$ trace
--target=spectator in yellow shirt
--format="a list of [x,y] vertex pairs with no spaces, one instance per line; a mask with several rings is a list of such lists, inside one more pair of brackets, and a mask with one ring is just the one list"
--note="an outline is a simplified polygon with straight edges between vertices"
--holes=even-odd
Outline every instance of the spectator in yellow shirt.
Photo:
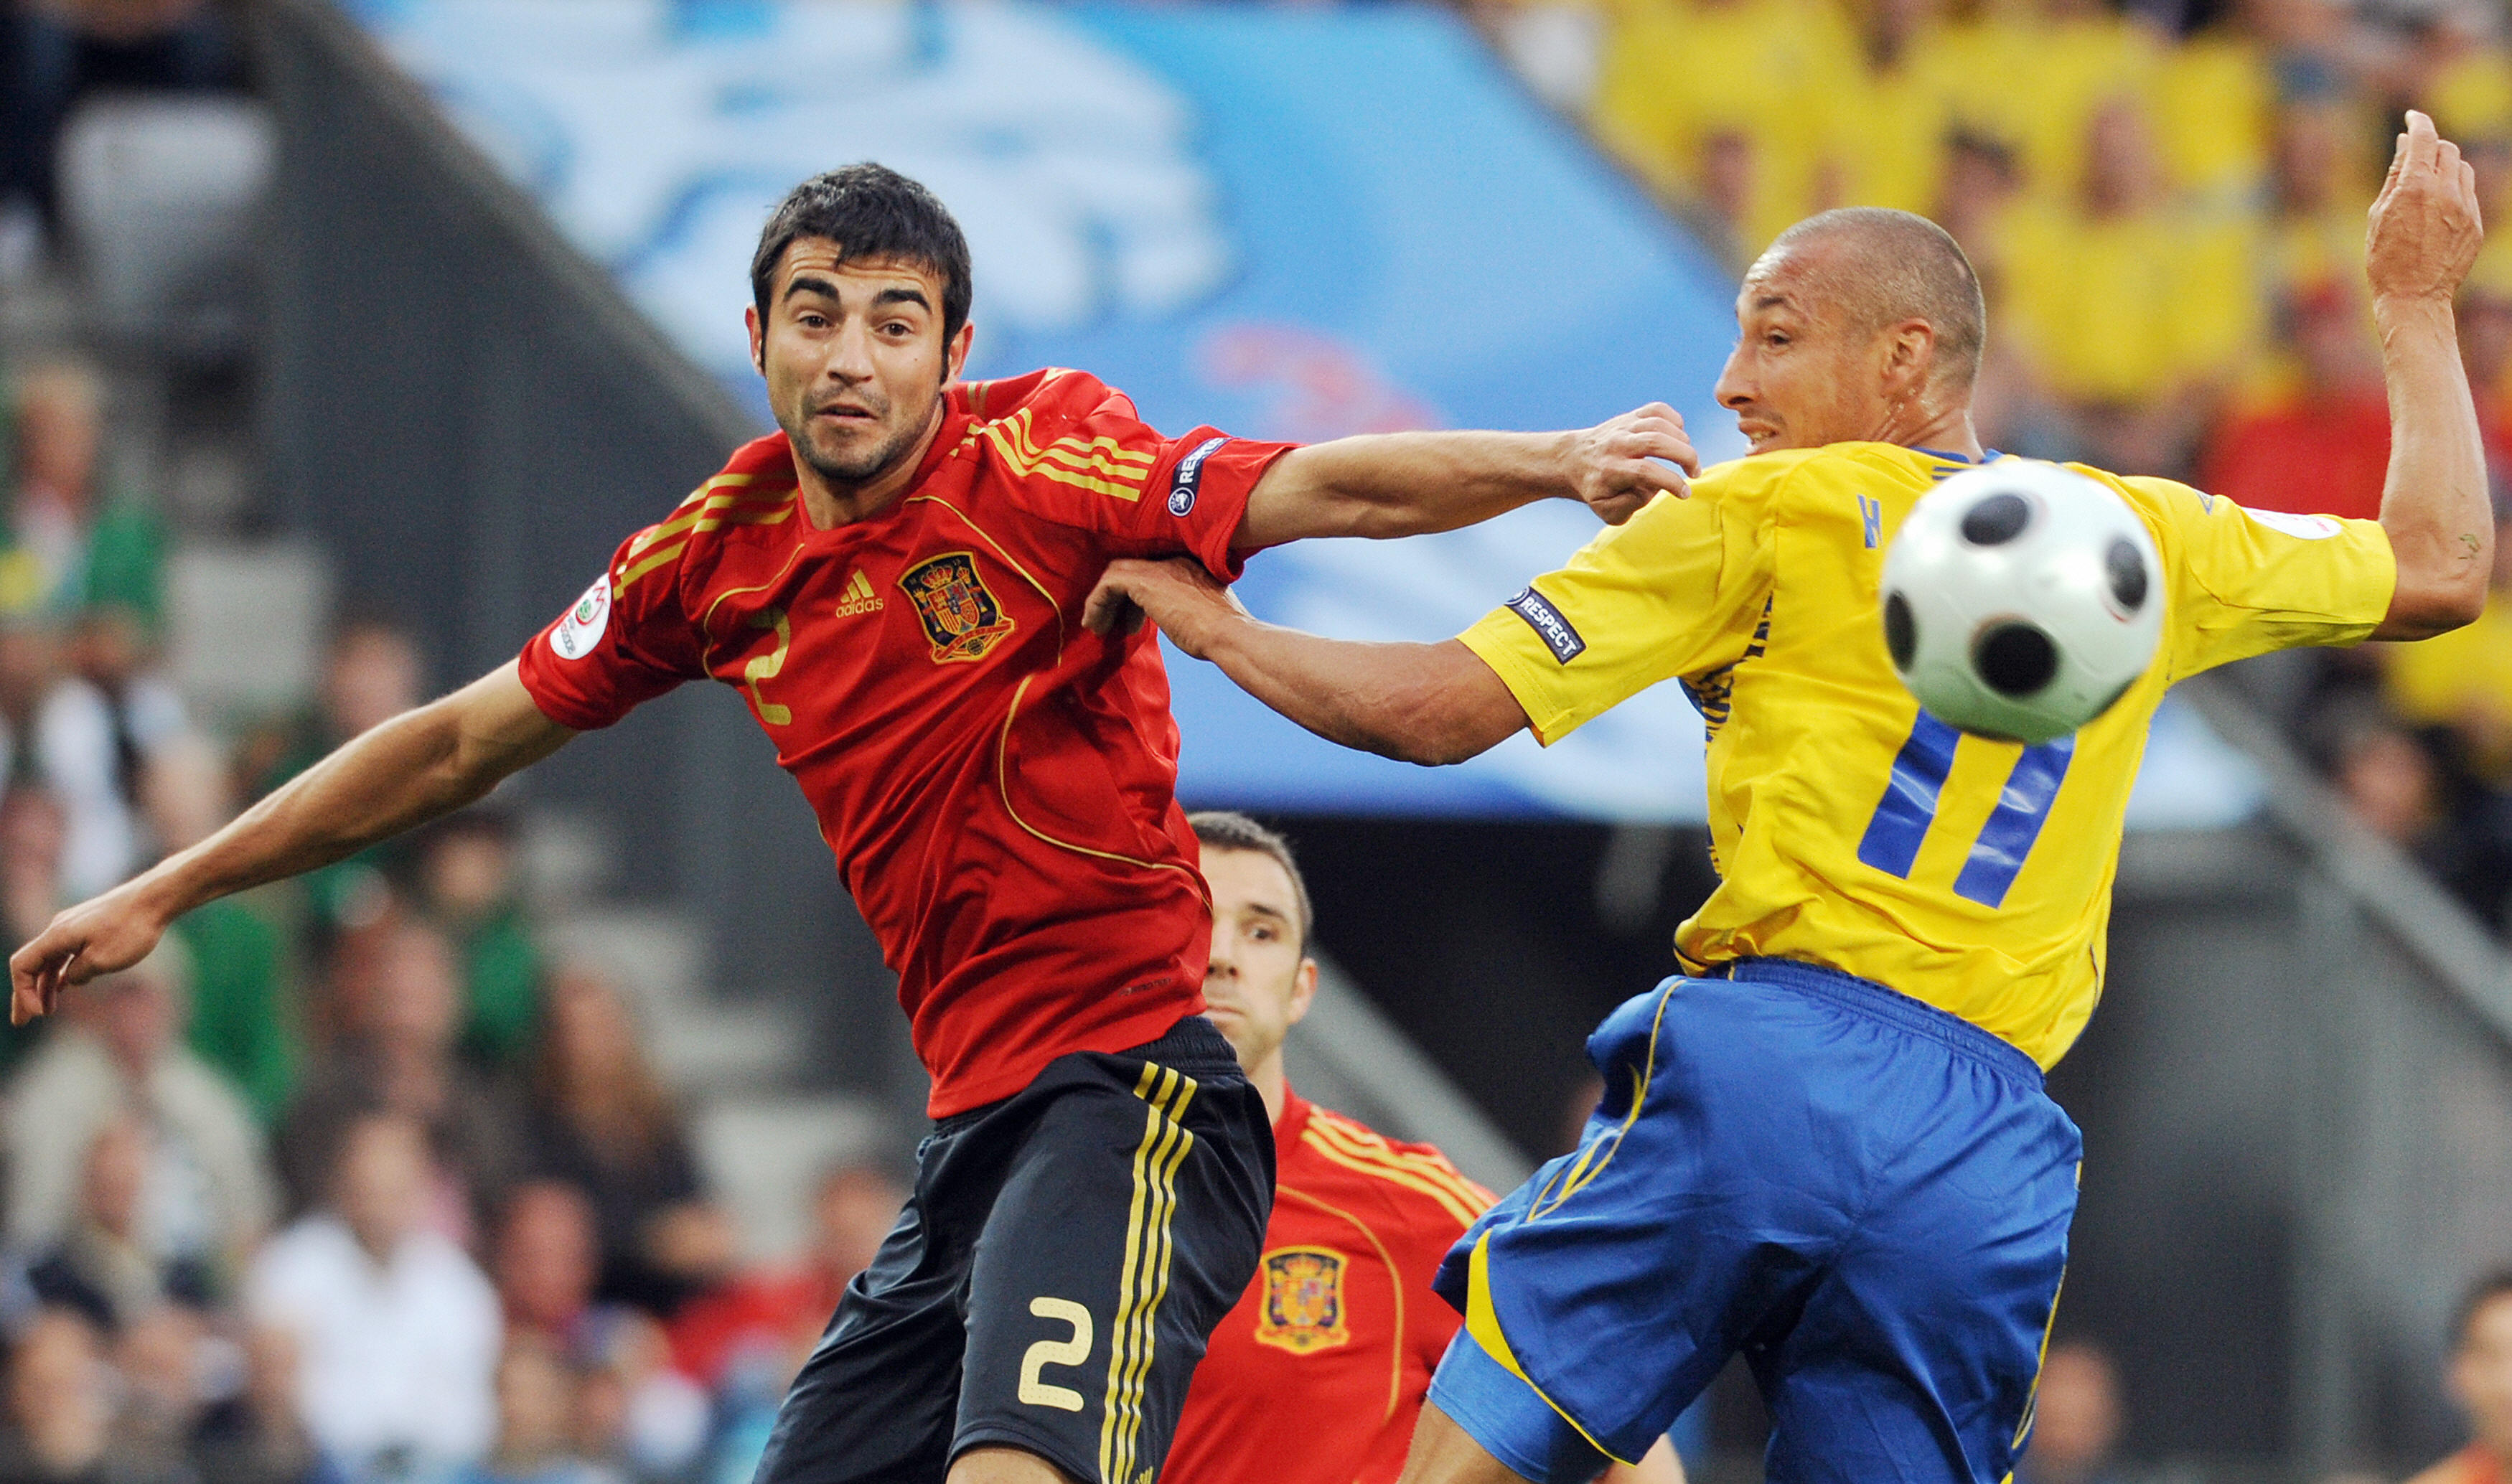
[[2360,143],[2366,133],[2359,107],[2343,97],[2332,95],[2294,99],[2280,106],[2275,117],[2272,158],[2269,269],[2273,291],[2282,294],[2302,293],[2334,283],[2350,289],[2361,281],[2365,237],[2364,220],[2379,180]]
[[1854,79],[1856,60],[1846,22],[1831,0],[1629,0],[1609,34],[1591,120],[1599,137],[1673,205],[1717,210],[1707,199],[1713,185],[1732,195],[1741,179],[1747,199],[1732,219],[1742,254],[1748,258],[1783,228],[1811,210],[1827,110]]
[[2152,109],[2166,175],[2171,186],[2210,212],[2246,210],[2266,172],[2277,85],[2270,50],[2252,20],[2261,0],[2232,6],[2222,19],[2185,37],[2165,51],[2153,79]]
[[1935,209],[1943,190],[1953,112],[1936,56],[1943,0],[1867,0],[1860,33],[1863,65],[1831,110],[1820,206],[1875,206],[1925,214]]
[[2004,140],[2018,151],[2025,192],[2048,202],[2063,202],[2087,169],[2088,142],[2095,118],[2109,101],[2124,95],[2143,102],[2153,85],[2163,47],[2155,33],[2098,0],[1973,0],[1972,9],[1949,24],[1930,54],[1930,63],[1961,128]]
[[2245,224],[2195,217],[2167,200],[2145,115],[2134,98],[2114,98],[2092,117],[2082,184],[2073,202],[2018,209],[1999,245],[2010,332],[2041,384],[2073,416],[2084,454],[2108,467],[2164,472],[2182,466],[2224,383],[2260,335],[2263,319]]

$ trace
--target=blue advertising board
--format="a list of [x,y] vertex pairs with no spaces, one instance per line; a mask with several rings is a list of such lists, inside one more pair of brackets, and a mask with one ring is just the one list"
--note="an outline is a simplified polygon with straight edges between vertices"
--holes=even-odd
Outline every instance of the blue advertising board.
[[[1744,446],[1708,393],[1732,339],[1732,282],[1568,126],[1527,97],[1479,39],[1448,11],[1414,6],[1322,9],[1106,5],[809,3],[799,0],[365,0],[354,8],[460,126],[652,320],[768,424],[742,326],[749,257],[765,212],[799,178],[850,160],[879,159],[935,188],[967,229],[976,264],[972,376],[1079,366],[1130,393],[1148,420],[1175,431],[1205,422],[1252,437],[1307,441],[1408,427],[1582,427],[1655,399],[1681,410],[1707,459],[1741,454]],[[1547,751],[1524,735],[1461,767],[1427,770],[1331,747],[1266,711],[1206,666],[1171,655],[1189,801],[1263,808],[1682,822],[1704,817],[1701,723],[1675,685],[1646,692]],[[1260,616],[1347,638],[1426,640],[1450,635],[1575,549],[1596,527],[1582,509],[1554,503],[1437,538],[1308,543],[1255,558],[1238,591]],[[2158,725],[2132,823],[2211,826],[2247,815],[2259,792],[2247,766],[2192,718],[2170,710]]]

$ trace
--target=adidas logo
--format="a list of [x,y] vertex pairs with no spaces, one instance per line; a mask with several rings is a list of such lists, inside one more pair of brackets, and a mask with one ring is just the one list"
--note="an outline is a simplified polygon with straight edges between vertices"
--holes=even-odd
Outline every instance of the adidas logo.
[[877,611],[883,606],[882,598],[859,568],[850,575],[844,586],[843,595],[835,609],[837,616],[843,617]]

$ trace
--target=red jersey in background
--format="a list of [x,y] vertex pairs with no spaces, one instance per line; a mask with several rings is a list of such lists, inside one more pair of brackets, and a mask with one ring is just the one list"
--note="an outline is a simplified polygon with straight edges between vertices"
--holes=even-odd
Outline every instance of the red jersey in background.
[[1431,1290],[1431,1279],[1452,1243],[1494,1198],[1428,1145],[1395,1142],[1292,1093],[1276,1127],[1278,1179],[1262,1260],[1248,1290],[1216,1329],[1192,1383],[1164,1476],[1191,1484],[1389,1484],[1399,1474],[1429,1382],[1462,1318]]
[[2199,476],[2199,488],[2247,508],[2377,520],[2386,478],[2390,420],[2385,399],[2377,386],[2363,394],[2312,400],[2299,398],[2231,416],[2217,434]]
[[549,718],[575,730],[603,727],[685,681],[711,678],[737,688],[813,809],[844,881],[895,972],[937,1118],[1011,1095],[1060,1054],[1137,1046],[1198,1010],[1211,923],[1193,836],[1173,796],[1179,737],[1154,635],[1102,640],[1079,626],[1084,600],[1112,558],[1192,556],[1224,581],[1239,572],[1230,545],[1256,481],[1288,445],[1249,443],[1203,428],[1172,441],[1142,422],[1127,399],[1085,373],[1055,370],[950,388],[946,420],[905,494],[876,517],[818,530],[801,502],[790,447],[781,433],[752,443],[664,520],[631,536],[579,603],[523,649],[522,681]]

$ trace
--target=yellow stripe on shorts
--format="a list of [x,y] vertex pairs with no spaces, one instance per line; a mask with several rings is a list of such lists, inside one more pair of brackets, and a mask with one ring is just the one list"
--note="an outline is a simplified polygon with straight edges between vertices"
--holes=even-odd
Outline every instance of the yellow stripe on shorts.
[[1184,1116],[1199,1087],[1194,1078],[1147,1061],[1132,1093],[1147,1104],[1145,1130],[1131,1163],[1131,1197],[1103,1414],[1099,1458],[1101,1484],[1130,1484],[1139,1451],[1144,1389],[1154,1360],[1158,1309],[1165,1296],[1174,1245],[1172,1228],[1177,1203],[1176,1175],[1196,1141],[1183,1125]]

